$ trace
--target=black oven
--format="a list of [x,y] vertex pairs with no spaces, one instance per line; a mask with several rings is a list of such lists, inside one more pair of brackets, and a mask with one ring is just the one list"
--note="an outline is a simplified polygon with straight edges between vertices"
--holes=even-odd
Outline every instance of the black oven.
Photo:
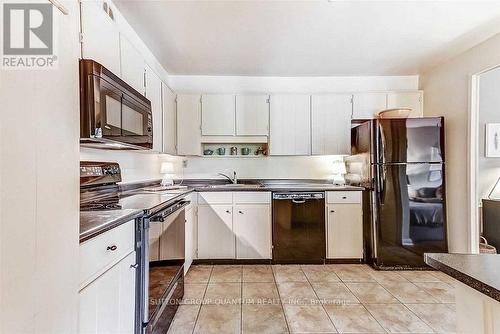
[[143,228],[142,269],[142,293],[141,310],[143,333],[166,333],[173,319],[184,293],[184,272],[185,250],[185,208],[190,202],[186,200],[180,200],[165,209],[144,220]]
[[85,146],[113,149],[151,149],[153,144],[153,131],[151,102],[117,76],[95,61],[87,59],[81,59],[80,67],[80,143]]

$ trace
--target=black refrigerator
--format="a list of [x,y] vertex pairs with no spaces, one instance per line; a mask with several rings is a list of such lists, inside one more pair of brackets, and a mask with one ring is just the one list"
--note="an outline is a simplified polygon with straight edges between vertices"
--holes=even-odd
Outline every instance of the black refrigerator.
[[364,186],[367,190],[364,195],[365,211],[371,213],[364,220],[364,243],[366,260],[375,267],[381,269],[417,269],[426,267],[423,254],[427,252],[447,252],[446,203],[444,135],[444,117],[434,118],[390,119],[371,120],[352,125],[351,136],[352,155],[346,159],[348,174],[346,178],[350,184]]

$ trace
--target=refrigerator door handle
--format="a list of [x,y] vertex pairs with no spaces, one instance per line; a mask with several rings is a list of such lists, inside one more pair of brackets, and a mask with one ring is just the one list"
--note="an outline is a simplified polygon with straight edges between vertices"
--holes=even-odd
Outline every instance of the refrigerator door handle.
[[379,200],[380,204],[384,204],[385,196],[385,192],[386,174],[387,170],[386,166],[382,165],[377,165],[376,170],[376,188],[377,194],[376,194]]

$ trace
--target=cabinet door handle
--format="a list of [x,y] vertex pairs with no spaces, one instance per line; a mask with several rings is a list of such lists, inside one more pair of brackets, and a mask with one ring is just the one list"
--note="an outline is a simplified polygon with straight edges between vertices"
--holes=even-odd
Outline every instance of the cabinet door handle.
[[241,214],[243,214],[243,212],[241,211],[238,212]]
[[330,210],[330,213],[335,213],[335,210]]
[[134,268],[134,269],[138,268],[139,264],[135,263],[137,264],[130,265],[130,268]]
[[227,214],[231,213],[230,210],[226,210],[226,213],[229,213]]
[[343,196],[342,199],[347,199],[347,197],[345,196]]
[[111,245],[113,246],[109,246],[108,245],[107,250],[114,251],[118,248],[117,247],[116,245]]

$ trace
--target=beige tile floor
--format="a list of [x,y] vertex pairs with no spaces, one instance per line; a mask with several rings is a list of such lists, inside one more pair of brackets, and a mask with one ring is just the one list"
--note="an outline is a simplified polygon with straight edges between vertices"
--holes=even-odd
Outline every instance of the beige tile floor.
[[244,265],[192,266],[185,278],[185,295],[168,333],[234,334],[239,333],[277,334],[284,333],[455,333],[455,304],[454,279],[440,272],[424,271],[382,272],[365,265],[336,264],[332,265]]

